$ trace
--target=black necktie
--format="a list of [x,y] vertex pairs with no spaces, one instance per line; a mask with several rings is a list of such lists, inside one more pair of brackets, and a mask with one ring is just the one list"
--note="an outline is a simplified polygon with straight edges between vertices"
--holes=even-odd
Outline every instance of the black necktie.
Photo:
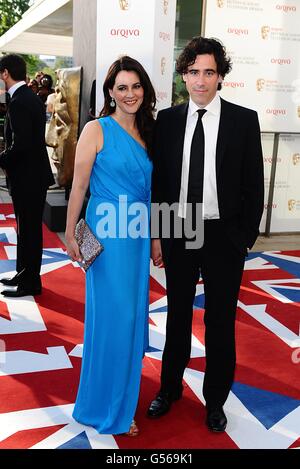
[[188,192],[188,202],[197,202],[202,203],[203,199],[203,189],[204,167],[204,133],[202,121],[202,118],[206,111],[205,109],[198,109],[198,119],[193,136],[191,145],[190,160],[189,175]]

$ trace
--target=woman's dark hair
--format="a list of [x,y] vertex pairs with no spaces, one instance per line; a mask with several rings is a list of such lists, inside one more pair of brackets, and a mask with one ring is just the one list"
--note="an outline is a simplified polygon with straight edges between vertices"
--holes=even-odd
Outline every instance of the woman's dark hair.
[[50,74],[44,74],[41,78],[40,82],[42,86],[49,89],[50,90],[52,88],[53,84],[53,80]]
[[154,118],[153,114],[155,109],[156,101],[156,96],[153,86],[147,73],[141,64],[136,60],[128,56],[123,56],[112,64],[109,69],[103,85],[104,101],[104,106],[100,113],[100,116],[107,116],[113,114],[115,111],[115,107],[110,107],[111,97],[108,91],[113,89],[117,75],[121,71],[135,72],[139,77],[140,82],[144,92],[143,101],[136,115],[136,119],[137,127],[141,137],[145,143],[148,153],[151,154],[151,145],[154,122]]
[[[217,72],[224,78],[231,70],[232,66],[230,58],[226,56],[226,52],[225,48],[219,40],[212,38],[205,38],[200,36],[196,36],[187,44],[180,55],[177,60],[176,67],[176,71],[180,74],[185,74],[187,71],[189,66],[194,64],[196,59],[197,55],[209,54],[214,56],[217,66]],[[220,82],[217,89],[221,89],[221,84]]]
[[16,54],[9,54],[2,56],[0,59],[0,72],[3,72],[6,68],[9,73],[12,79],[16,81],[22,81],[22,80],[26,81],[26,63],[22,57]]

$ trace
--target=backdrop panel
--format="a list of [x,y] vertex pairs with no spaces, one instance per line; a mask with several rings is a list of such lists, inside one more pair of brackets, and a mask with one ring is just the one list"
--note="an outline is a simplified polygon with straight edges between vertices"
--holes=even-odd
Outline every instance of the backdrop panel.
[[225,81],[222,94],[226,98],[241,105],[255,109],[259,115],[262,131],[291,132],[298,132],[300,123],[300,63],[299,59],[300,43],[300,1],[254,0],[211,0],[206,2],[205,36],[221,39],[233,61],[233,70]]
[[127,54],[140,61],[150,75],[156,90],[158,101],[157,109],[161,109],[170,106],[172,95],[172,86],[174,43],[176,7],[176,0],[150,0],[146,1],[134,0],[98,0],[97,7],[97,112],[102,108],[102,87],[108,68],[112,62],[122,55]]

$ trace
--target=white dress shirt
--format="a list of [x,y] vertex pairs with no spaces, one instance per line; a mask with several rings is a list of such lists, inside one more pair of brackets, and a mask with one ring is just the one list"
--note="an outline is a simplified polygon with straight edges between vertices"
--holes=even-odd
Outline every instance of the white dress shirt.
[[25,81],[19,81],[9,88],[8,92],[10,95],[12,97],[15,91],[20,87],[27,84],[26,83]]
[[[216,149],[219,125],[221,109],[221,101],[219,95],[216,95],[212,101],[203,108],[207,111],[202,118],[205,142],[204,155],[204,170],[203,193],[203,219],[219,219],[219,211],[217,195],[216,172]],[[200,108],[190,99],[189,103],[184,141],[181,182],[178,216],[182,218],[186,218],[186,207],[188,191],[189,170],[191,145],[194,132],[197,122],[198,117],[197,110]]]

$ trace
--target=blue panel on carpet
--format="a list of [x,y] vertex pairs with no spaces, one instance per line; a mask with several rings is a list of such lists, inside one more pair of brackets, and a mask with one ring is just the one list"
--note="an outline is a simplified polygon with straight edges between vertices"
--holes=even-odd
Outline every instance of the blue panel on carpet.
[[291,260],[280,259],[275,257],[260,253],[260,257],[264,258],[265,259],[275,265],[279,268],[293,275],[297,278],[299,279],[300,277],[300,261],[299,263]]
[[6,235],[7,234],[1,233],[0,234],[0,242],[2,242],[8,244],[9,244],[9,241]]
[[274,286],[272,286],[272,289],[283,295],[290,300],[295,303],[300,302],[300,294],[299,283],[297,287],[295,285],[295,289],[292,289],[292,285],[289,289],[281,288],[277,288]]
[[296,400],[283,395],[263,390],[250,386],[235,382],[232,388],[232,391],[241,401],[250,412],[268,429],[270,428],[280,420],[300,405],[300,400]]
[[1,260],[0,265],[0,273],[7,272],[15,271],[16,267],[16,260],[14,259],[12,260]]
[[196,296],[194,302],[194,307],[199,308],[204,308],[204,294],[200,294]]
[[148,346],[147,350],[146,348],[146,353],[154,352],[158,352],[163,350],[156,348],[152,346]]
[[72,439],[71,439],[62,445],[57,448],[58,449],[92,449],[88,438],[86,434],[86,432],[83,432],[78,435]]
[[167,306],[163,306],[163,307],[158,308],[150,311],[151,315],[153,313],[166,312],[167,314]]
[[56,252],[45,249],[43,250],[43,254],[47,256],[47,258],[43,258],[42,260],[42,264],[45,265],[55,262],[70,260],[69,256],[65,253],[61,252]]

